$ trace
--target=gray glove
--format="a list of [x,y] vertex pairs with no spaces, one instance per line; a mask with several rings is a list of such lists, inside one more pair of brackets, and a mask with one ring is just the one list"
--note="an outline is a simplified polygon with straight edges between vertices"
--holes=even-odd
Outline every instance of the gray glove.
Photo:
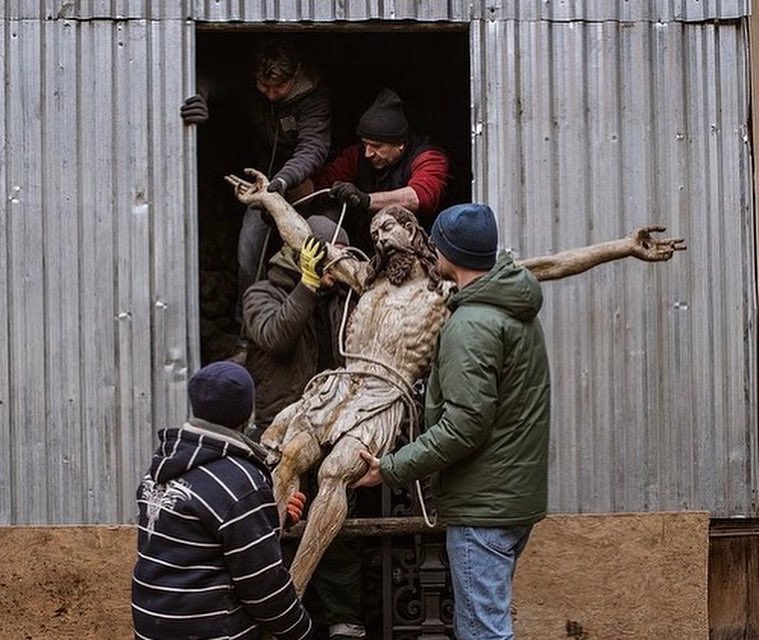
[[275,176],[268,185],[267,190],[269,192],[274,192],[278,193],[283,196],[287,190],[287,183],[283,178]]
[[199,94],[195,94],[184,101],[180,108],[180,114],[185,124],[187,125],[204,123],[209,117],[209,110],[205,99]]

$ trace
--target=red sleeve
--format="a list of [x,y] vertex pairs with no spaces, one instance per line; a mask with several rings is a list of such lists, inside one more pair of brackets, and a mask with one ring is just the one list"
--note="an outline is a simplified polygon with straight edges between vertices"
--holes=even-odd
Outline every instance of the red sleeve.
[[355,144],[346,148],[337,156],[331,161],[316,171],[312,177],[312,181],[316,190],[331,187],[333,183],[339,181],[354,182],[358,179],[359,157],[360,159],[361,148],[359,144]]
[[446,187],[450,178],[448,158],[441,150],[429,149],[419,154],[414,160],[411,167],[411,175],[407,186],[413,188],[417,195],[419,201],[418,214],[425,215],[434,215],[438,210]]

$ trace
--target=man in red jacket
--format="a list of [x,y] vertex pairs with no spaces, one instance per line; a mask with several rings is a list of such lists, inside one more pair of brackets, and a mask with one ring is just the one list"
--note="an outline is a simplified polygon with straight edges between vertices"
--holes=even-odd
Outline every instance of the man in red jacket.
[[441,206],[450,177],[450,161],[445,152],[416,135],[410,130],[400,97],[390,89],[385,88],[380,91],[371,107],[361,116],[356,131],[361,141],[346,148],[329,163],[314,174],[306,188],[317,189],[331,187],[330,193],[338,202],[349,204],[350,210],[345,222],[345,227],[355,246],[368,253],[375,252],[369,231],[371,216],[382,208],[391,205],[401,206],[415,213],[424,226],[429,227]]

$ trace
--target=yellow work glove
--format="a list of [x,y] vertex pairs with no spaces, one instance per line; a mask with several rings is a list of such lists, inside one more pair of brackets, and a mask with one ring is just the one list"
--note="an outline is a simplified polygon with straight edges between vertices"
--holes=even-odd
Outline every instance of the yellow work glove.
[[320,264],[326,256],[326,246],[319,240],[311,236],[305,240],[300,251],[299,266],[301,273],[301,282],[312,291],[317,291],[320,286],[320,276],[317,270]]

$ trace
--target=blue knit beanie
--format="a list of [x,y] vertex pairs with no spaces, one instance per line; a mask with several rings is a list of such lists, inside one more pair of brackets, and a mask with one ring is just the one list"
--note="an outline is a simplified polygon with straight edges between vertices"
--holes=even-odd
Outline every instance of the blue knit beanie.
[[252,413],[255,393],[253,381],[247,370],[240,365],[229,361],[219,361],[203,367],[192,376],[188,384],[188,393],[193,413],[195,417],[233,429],[248,421]]
[[498,232],[494,214],[490,207],[482,204],[468,203],[452,206],[442,211],[436,218],[432,228],[431,237],[436,248],[452,263],[458,266],[483,271],[491,269],[495,263],[498,243]]

